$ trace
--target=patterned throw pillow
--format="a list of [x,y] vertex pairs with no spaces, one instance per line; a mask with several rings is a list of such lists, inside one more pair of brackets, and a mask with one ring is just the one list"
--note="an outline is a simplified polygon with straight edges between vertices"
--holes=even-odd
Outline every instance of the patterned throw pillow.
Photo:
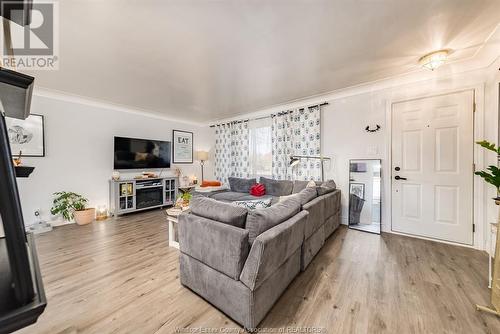
[[237,206],[246,208],[249,210],[261,209],[270,207],[271,205],[272,198],[265,198],[267,199],[247,200],[235,201],[231,203]]

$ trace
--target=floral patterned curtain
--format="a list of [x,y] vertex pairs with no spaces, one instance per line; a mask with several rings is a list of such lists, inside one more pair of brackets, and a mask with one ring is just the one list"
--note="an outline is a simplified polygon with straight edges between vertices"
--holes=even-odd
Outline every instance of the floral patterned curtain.
[[300,109],[274,115],[273,116],[272,135],[273,151],[273,179],[321,180],[321,161],[318,159],[301,159],[299,164],[293,168],[289,167],[290,157],[294,155],[315,156],[319,157],[321,154],[321,115],[320,106]]
[[215,175],[216,179],[226,184],[227,184],[231,169],[231,130],[229,124],[221,124],[215,126]]
[[272,173],[273,179],[280,180],[292,180],[291,169],[289,168],[290,156],[294,153],[293,144],[293,129],[292,125],[293,121],[292,111],[281,113],[272,116]]
[[249,174],[249,134],[248,121],[244,121],[242,122],[238,122],[231,125],[231,170],[230,175],[234,177],[247,178]]
[[248,177],[249,169],[249,158],[248,137],[249,133],[248,126],[248,122],[240,122],[234,123],[216,125],[215,130],[215,175],[216,179],[226,184],[228,183],[228,177],[232,176],[245,178]]

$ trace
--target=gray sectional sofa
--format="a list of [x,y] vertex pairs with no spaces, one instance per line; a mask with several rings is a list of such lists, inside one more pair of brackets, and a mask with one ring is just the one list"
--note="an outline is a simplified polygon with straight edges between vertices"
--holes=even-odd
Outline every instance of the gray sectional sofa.
[[181,283],[191,289],[239,323],[248,329],[256,328],[286,288],[299,273],[305,270],[324,244],[326,240],[340,224],[340,191],[334,188],[334,183],[317,184],[317,187],[306,187],[307,181],[277,181],[263,178],[259,181],[266,186],[266,198],[271,198],[272,205],[266,209],[249,210],[230,203],[236,201],[256,199],[245,191],[257,180],[230,179],[231,190],[202,196],[195,196],[192,200],[190,213],[181,214],[179,219],[180,271]]

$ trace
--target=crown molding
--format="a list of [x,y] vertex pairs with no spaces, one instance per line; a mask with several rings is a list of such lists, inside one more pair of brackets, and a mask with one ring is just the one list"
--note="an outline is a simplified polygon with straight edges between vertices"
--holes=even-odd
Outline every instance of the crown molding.
[[122,105],[106,101],[73,94],[62,91],[50,89],[38,86],[35,85],[33,95],[41,97],[49,98],[61,101],[79,104],[91,107],[100,108],[106,110],[122,112],[146,117],[161,120],[180,123],[198,127],[206,127],[207,123],[189,121],[182,119],[171,117],[155,111]]

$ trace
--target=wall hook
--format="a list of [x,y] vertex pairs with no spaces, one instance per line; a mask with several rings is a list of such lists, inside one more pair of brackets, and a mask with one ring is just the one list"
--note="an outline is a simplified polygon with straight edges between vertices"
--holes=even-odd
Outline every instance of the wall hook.
[[381,128],[381,126],[377,124],[376,127],[377,128],[372,129],[371,130],[369,124],[368,127],[367,125],[365,129],[366,131],[371,133],[379,131]]

